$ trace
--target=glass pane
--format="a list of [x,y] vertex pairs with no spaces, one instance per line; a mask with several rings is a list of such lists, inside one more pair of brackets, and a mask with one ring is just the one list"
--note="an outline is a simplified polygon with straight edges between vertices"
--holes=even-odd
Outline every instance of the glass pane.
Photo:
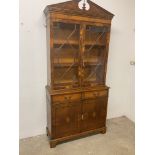
[[55,22],[53,25],[53,31],[54,43],[63,44],[60,46],[64,46],[63,45],[68,43],[73,44],[78,44],[79,42],[79,26],[80,25],[76,24],[71,23],[73,24],[59,22]]
[[55,22],[53,28],[53,32],[54,56],[54,80],[54,88],[57,89],[64,89],[77,87],[79,86],[78,71],[78,67],[79,61],[78,57],[79,53],[79,30],[80,26],[77,24],[64,23],[60,22]]
[[103,85],[105,80],[104,79],[104,74],[105,74],[104,70],[104,66],[106,53],[105,49],[106,41],[106,35],[105,35],[107,30],[105,27],[101,27],[93,26],[88,25],[89,26],[86,26],[85,44],[85,48],[83,64],[84,68],[84,86],[90,86],[99,85]]
[[102,27],[87,25],[86,28],[85,43],[87,45],[92,45],[90,46],[97,45],[103,45],[101,46],[105,45],[106,41],[105,43],[106,39],[104,38],[106,38],[105,33],[107,29],[106,27]]

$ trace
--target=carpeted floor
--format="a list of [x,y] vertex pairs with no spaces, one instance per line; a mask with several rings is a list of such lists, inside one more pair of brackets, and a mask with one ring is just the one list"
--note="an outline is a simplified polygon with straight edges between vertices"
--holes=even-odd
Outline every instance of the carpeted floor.
[[134,123],[127,118],[125,117],[118,117],[120,118],[115,118],[107,120],[107,133],[105,134],[98,134],[84,138],[83,138],[76,140],[63,143],[58,145],[54,148],[50,148],[49,145],[46,135],[42,135],[30,138],[20,140],[20,155],[134,155],[134,150],[135,146],[134,141]]

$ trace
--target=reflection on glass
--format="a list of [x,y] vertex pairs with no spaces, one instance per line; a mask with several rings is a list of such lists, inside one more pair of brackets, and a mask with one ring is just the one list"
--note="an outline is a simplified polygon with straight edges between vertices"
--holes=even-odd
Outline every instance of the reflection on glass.
[[89,26],[86,26],[85,44],[85,49],[83,63],[84,61],[84,67],[85,73],[84,78],[84,82],[83,86],[92,86],[97,85],[104,84],[104,67],[106,52],[105,48],[106,42],[106,36],[107,28],[105,27],[100,27],[88,25]]
[[78,87],[79,86],[78,77],[78,63],[79,43],[79,25],[75,24],[72,24],[57,22],[55,23],[54,24],[53,35],[54,41],[53,39],[54,45],[54,88],[57,89],[62,89],[74,87]]

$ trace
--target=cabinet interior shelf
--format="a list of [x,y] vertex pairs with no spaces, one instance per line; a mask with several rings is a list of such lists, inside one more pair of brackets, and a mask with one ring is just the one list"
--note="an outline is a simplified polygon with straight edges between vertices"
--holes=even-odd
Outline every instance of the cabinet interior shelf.
[[[79,65],[77,63],[73,64],[69,63],[54,63],[54,67],[70,67],[70,66],[74,67],[78,67]],[[88,63],[84,63],[84,66],[96,66],[99,64],[97,63],[92,63],[86,62]],[[103,64],[101,64],[98,66],[103,66]]]
[[78,64],[77,63],[73,64],[69,63],[54,63],[54,66],[57,67],[70,67],[70,66],[74,67],[78,67]]
[[[79,42],[76,40],[67,40],[69,41],[63,40],[54,40],[54,42],[52,42],[56,45],[60,45],[64,44],[67,45],[69,44],[74,45],[79,45]],[[104,46],[102,47],[106,46],[101,42],[97,42],[97,43],[94,41],[88,41],[90,42],[85,42],[85,46],[93,46],[91,45],[96,46]]]

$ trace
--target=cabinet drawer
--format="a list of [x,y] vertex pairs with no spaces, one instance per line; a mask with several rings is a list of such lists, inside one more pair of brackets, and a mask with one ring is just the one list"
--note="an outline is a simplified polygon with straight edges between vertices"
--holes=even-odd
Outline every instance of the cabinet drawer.
[[62,95],[56,95],[51,98],[53,98],[53,102],[62,102],[71,101],[80,100],[81,98],[81,94],[79,93],[74,94]]
[[85,100],[86,99],[99,97],[103,96],[107,96],[108,94],[106,90],[102,90],[104,91],[97,91],[85,92],[84,95]]

